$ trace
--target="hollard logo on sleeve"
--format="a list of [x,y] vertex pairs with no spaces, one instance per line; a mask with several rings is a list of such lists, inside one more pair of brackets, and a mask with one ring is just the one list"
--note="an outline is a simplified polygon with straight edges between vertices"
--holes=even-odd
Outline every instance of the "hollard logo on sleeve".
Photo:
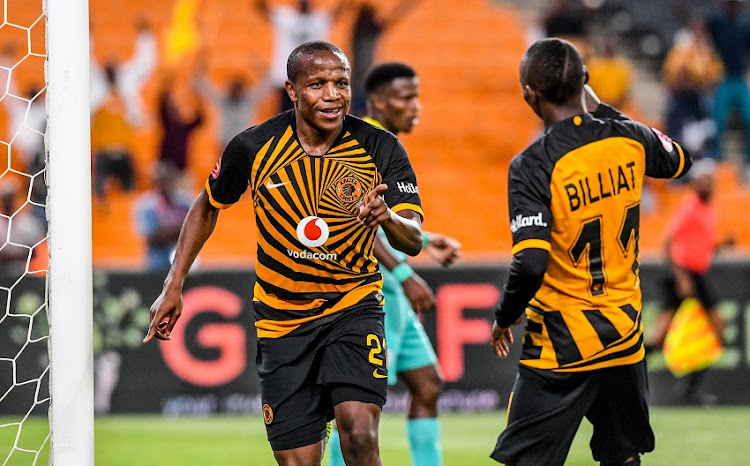
[[398,183],[397,181],[397,187],[400,192],[405,193],[414,194],[418,194],[418,187],[413,184],[414,183],[408,182],[403,182],[399,181]]
[[222,161],[221,156],[216,163],[211,173],[211,177],[215,179],[217,178],[221,170],[221,163]]
[[515,218],[511,220],[510,228],[512,233],[516,232],[520,229],[526,227],[537,226],[545,227],[549,225],[543,221],[541,211],[535,215],[525,216],[518,214]]

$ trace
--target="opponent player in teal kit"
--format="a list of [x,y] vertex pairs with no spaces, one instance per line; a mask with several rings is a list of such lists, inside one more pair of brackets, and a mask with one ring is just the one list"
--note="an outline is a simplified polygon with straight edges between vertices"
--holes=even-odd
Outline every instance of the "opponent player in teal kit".
[[[406,255],[390,246],[381,229],[375,243],[375,253],[384,279],[386,343],[388,355],[388,383],[393,386],[399,377],[407,386],[411,396],[408,415],[407,430],[412,463],[421,466],[442,465],[442,453],[439,440],[438,399],[444,386],[436,355],[416,313],[434,308],[436,297],[421,277],[414,272],[406,261]],[[394,134],[410,132],[417,123],[421,106],[419,100],[419,81],[413,68],[401,63],[386,63],[373,67],[364,82],[367,101],[367,121]],[[460,250],[460,242],[441,234],[423,232],[424,248],[432,258],[446,267],[458,258]],[[334,431],[329,442],[330,466],[344,466],[338,440],[338,432]],[[402,185],[394,187],[404,192],[417,189],[413,186]]]

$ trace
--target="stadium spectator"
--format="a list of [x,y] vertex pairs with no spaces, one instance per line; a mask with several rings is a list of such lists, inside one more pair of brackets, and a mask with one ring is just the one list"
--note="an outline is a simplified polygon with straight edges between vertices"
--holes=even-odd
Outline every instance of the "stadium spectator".
[[270,67],[270,84],[276,91],[278,95],[278,111],[282,112],[293,108],[293,103],[289,98],[285,87],[287,58],[292,50],[297,46],[308,41],[327,39],[332,25],[343,11],[347,3],[345,0],[341,0],[335,8],[330,11],[313,8],[310,0],[299,0],[298,4],[296,9],[286,5],[269,5],[268,0],[254,0],[254,7],[262,17],[268,20],[273,30],[273,49]]
[[196,88],[205,98],[209,100],[218,108],[220,116],[219,137],[222,151],[233,137],[255,122],[257,109],[261,101],[269,89],[269,80],[264,78],[251,89],[248,89],[248,83],[245,77],[238,74],[230,79],[226,86],[226,91],[212,84],[206,75],[205,68],[200,67],[196,80]]
[[[157,42],[156,37],[148,22],[143,19],[139,19],[136,24],[137,33],[132,56],[123,63],[117,64],[114,60],[110,60],[102,67],[92,55],[90,59],[91,76],[90,81],[90,103],[92,116],[104,104],[113,92],[119,95],[124,105],[127,122],[134,127],[139,127],[145,125],[145,118],[141,96],[141,91],[152,75],[158,62]],[[90,46],[93,51],[93,35]]]
[[667,133],[679,138],[695,157],[708,156],[713,149],[711,145],[716,129],[711,113],[711,95],[723,72],[721,61],[712,48],[707,36],[704,22],[698,18],[694,18],[689,29],[680,31],[675,39],[675,43],[668,53],[662,69],[664,83],[668,91],[666,122]]
[[[692,192],[686,196],[670,220],[665,242],[666,258],[670,274],[663,280],[665,301],[646,344],[647,352],[662,348],[672,319],[680,305],[686,298],[696,298],[707,312],[716,333],[720,338],[724,325],[717,308],[716,294],[707,277],[712,260],[718,251],[734,244],[734,238],[730,236],[720,241],[718,235],[718,213],[712,201],[715,188],[715,163],[712,159],[706,158],[696,162],[690,172],[690,184]],[[690,375],[682,396],[682,401],[691,404],[715,404],[716,396],[700,391],[700,383],[705,372],[697,372]]]
[[607,102],[616,108],[626,108],[629,104],[630,93],[633,82],[633,69],[628,59],[619,52],[616,38],[611,37],[603,37],[598,43],[599,47],[592,56],[586,62],[590,77],[589,84],[601,100]]
[[[119,180],[122,190],[128,192],[133,190],[135,181],[135,172],[132,159],[134,136],[134,129],[127,121],[125,115],[126,111],[123,99],[117,92],[109,91],[105,100],[94,114],[91,123],[91,145],[94,156],[93,163],[94,173],[93,177],[94,193],[99,199],[105,198],[107,183],[110,178]],[[115,82],[115,69],[109,66],[105,68],[108,83],[113,86]]]
[[[721,0],[721,8],[707,19],[707,25],[715,47],[721,59],[724,69],[724,78],[716,90],[714,100],[714,117],[716,125],[716,149],[715,154],[717,158],[723,158],[721,144],[732,110],[736,110],[739,114],[740,120],[744,128],[746,136],[750,135],[750,92],[744,78],[748,63],[746,53],[750,45],[750,24],[742,10],[743,6],[741,0]],[[750,137],[746,137],[746,163],[744,173],[745,182],[750,182]]]
[[122,189],[127,192],[132,191],[135,186],[135,173],[133,161],[133,145],[135,137],[135,130],[146,123],[140,95],[143,86],[152,74],[157,62],[157,51],[156,38],[147,22],[139,20],[137,27],[137,34],[132,57],[120,65],[111,60],[102,67],[91,55],[90,101],[92,118],[91,127],[91,139],[94,169],[93,174],[94,194],[101,199],[105,198],[108,179],[114,178],[119,181]]
[[492,458],[507,464],[562,465],[584,415],[591,421],[595,429],[590,444],[594,459],[603,464],[640,464],[640,454],[654,450],[654,437],[649,423],[647,378],[642,340],[641,301],[638,262],[639,205],[644,176],[679,177],[691,167],[691,160],[679,145],[647,126],[628,119],[599,100],[586,84],[589,76],[578,52],[570,42],[547,38],[532,45],[522,59],[520,73],[524,99],[545,124],[545,134],[511,161],[508,178],[508,197],[514,255],[493,326],[492,345],[497,357],[507,358],[513,341],[510,326],[521,321],[525,311],[527,322],[518,372],[508,410],[507,426],[498,439]]
[[546,37],[555,37],[567,40],[574,44],[586,58],[589,52],[587,36],[590,20],[590,10],[582,0],[554,0],[550,5],[543,18],[543,27]]
[[30,208],[31,204],[25,201],[23,203],[19,202],[22,194],[20,181],[9,176],[3,176],[0,180],[0,286],[9,287],[26,273],[28,263],[31,259],[33,252],[33,247],[46,236],[46,226],[32,214]]
[[175,248],[182,224],[192,203],[190,197],[179,189],[178,180],[178,173],[174,166],[165,161],[157,164],[152,176],[152,188],[138,199],[134,205],[137,230],[147,242],[147,265],[149,269],[166,270],[171,266],[171,257]]
[[[438,416],[438,400],[443,388],[443,382],[436,355],[415,311],[420,312],[435,308],[435,297],[427,283],[409,267],[406,255],[390,246],[384,232],[379,229],[374,251],[382,273],[386,315],[385,324],[388,353],[389,385],[394,385],[399,378],[405,383],[411,396],[406,430],[413,465],[442,465],[442,450],[440,445]],[[419,79],[411,67],[402,63],[385,63],[372,68],[365,81],[365,91],[367,95],[367,122],[396,134],[409,133],[418,122],[421,105],[419,101]],[[460,242],[443,234],[423,232],[423,247],[435,261],[444,266],[451,265],[460,254]],[[338,431],[333,431],[330,441],[331,457],[330,466],[344,466],[338,439]]]
[[378,425],[386,391],[387,377],[381,289],[382,279],[372,252],[377,227],[383,227],[392,246],[413,256],[422,249],[421,210],[416,179],[405,151],[395,136],[347,114],[351,100],[348,59],[336,45],[317,40],[298,46],[289,56],[287,90],[295,108],[237,135],[228,146],[187,216],[163,290],[152,306],[150,324],[145,343],[155,337],[167,341],[180,315],[182,289],[189,267],[214,228],[220,209],[232,206],[249,187],[252,193],[258,235],[254,308],[258,341],[258,365],[264,418],[271,447],[279,464],[321,464],[328,422],[336,418],[345,460],[350,464],[379,464]]
[[352,28],[351,40],[352,46],[352,74],[353,114],[362,116],[366,110],[365,101],[366,101],[364,85],[366,75],[374,60],[378,42],[383,33],[398,21],[403,18],[418,4],[418,0],[402,0],[386,15],[379,11],[375,1],[365,1],[355,6],[350,7],[350,11],[356,9],[353,15],[355,19]]
[[180,172],[181,176],[185,176],[188,163],[188,151],[190,139],[193,134],[204,122],[204,108],[200,97],[193,85],[193,80],[182,77],[169,73],[165,78],[161,89],[158,103],[159,121],[162,129],[162,133],[159,147],[159,160],[171,164]]

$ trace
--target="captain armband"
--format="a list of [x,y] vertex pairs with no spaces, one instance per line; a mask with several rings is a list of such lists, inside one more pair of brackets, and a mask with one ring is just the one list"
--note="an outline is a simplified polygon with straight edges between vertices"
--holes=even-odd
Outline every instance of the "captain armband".
[[422,231],[422,248],[425,248],[428,244],[430,239],[430,235],[428,232],[424,231]]
[[407,262],[401,262],[395,267],[390,271],[398,283],[401,284],[413,275],[414,273],[413,269],[409,266]]

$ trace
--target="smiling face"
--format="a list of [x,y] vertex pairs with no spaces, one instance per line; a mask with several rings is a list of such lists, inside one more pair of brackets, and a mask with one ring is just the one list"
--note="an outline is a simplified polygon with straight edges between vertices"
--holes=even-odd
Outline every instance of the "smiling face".
[[409,133],[419,121],[419,113],[421,109],[421,104],[419,100],[419,80],[416,76],[411,78],[401,77],[395,79],[373,98],[373,105],[379,117],[378,119],[387,129],[395,134],[402,133]]
[[333,52],[326,50],[301,57],[301,67],[294,80],[286,82],[286,88],[290,98],[295,106],[297,122],[299,131],[313,130],[318,133],[337,133],[342,129],[344,116],[348,113],[351,98],[350,81],[350,72],[344,58]]

